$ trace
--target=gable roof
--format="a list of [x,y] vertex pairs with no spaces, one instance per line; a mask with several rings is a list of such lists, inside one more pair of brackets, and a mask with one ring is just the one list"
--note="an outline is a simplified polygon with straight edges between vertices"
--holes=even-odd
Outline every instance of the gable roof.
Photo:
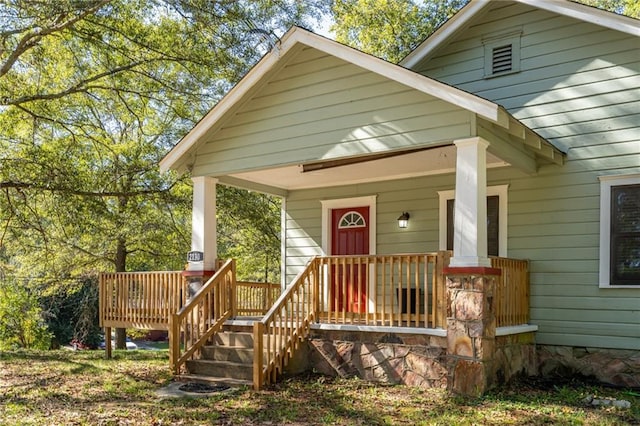
[[[567,0],[512,0],[512,1],[577,19],[607,28],[619,31],[640,37],[640,21],[636,19]],[[475,18],[480,16],[487,11],[492,0],[473,0],[446,22],[401,61],[400,65],[411,68],[423,61],[435,52],[461,31]]]
[[308,31],[298,27],[293,27],[272,50],[261,59],[230,92],[211,109],[194,127],[160,162],[160,168],[164,171],[169,169],[184,170],[200,144],[204,142],[206,137],[214,133],[247,101],[276,73],[284,67],[289,59],[306,47],[313,48],[418,91],[465,109],[505,129],[513,128],[515,119],[501,106],[472,94],[429,78],[417,73]]

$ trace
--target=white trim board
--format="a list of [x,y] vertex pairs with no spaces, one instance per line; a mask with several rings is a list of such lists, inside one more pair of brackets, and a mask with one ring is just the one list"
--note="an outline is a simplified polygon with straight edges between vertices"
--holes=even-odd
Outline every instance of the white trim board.
[[599,288],[612,289],[616,288],[621,289],[640,288],[640,284],[636,285],[610,285],[610,237],[611,215],[611,188],[615,186],[626,185],[640,185],[640,174],[631,174],[629,175],[617,175],[599,176],[600,184],[600,216],[599,265]]
[[331,240],[331,230],[332,228],[330,211],[333,209],[355,207],[369,207],[369,255],[376,255],[376,228],[377,218],[376,203],[377,195],[369,196],[324,200],[320,200],[322,207],[322,249],[323,255],[330,256]]

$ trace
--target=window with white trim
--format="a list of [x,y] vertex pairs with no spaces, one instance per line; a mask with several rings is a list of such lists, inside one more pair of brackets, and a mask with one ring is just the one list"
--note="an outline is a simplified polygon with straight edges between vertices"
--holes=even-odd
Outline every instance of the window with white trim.
[[640,288],[640,175],[625,175],[623,176],[600,176],[600,183],[600,268],[599,273],[600,287],[611,288]]
[[[501,185],[487,187],[487,222],[488,254],[507,257],[507,208],[508,204],[507,195],[508,185]],[[447,191],[439,191],[439,225],[440,229],[439,236],[439,246],[440,250],[452,250],[453,230],[454,190]]]

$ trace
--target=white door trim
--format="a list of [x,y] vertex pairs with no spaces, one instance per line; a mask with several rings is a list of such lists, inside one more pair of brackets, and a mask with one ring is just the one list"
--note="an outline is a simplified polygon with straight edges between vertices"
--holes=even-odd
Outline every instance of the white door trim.
[[332,209],[369,206],[369,254],[372,255],[376,254],[376,201],[377,195],[368,196],[326,200],[321,200],[322,210],[322,249],[323,255],[328,256],[331,254],[331,242],[332,226],[330,213]]

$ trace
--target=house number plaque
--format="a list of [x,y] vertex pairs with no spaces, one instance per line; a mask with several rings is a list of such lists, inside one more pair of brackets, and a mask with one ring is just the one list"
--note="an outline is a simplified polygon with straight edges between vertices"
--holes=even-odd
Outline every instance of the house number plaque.
[[201,251],[189,251],[187,255],[187,261],[192,262],[200,262],[204,260],[204,253]]

